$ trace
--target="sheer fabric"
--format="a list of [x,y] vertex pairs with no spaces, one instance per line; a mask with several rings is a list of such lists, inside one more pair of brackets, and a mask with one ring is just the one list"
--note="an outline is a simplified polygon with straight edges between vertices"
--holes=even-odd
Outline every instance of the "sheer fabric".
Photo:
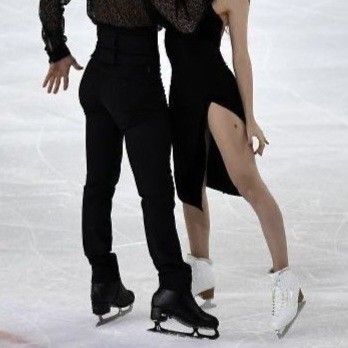
[[[153,15],[155,11],[158,15],[157,18],[162,18],[164,24],[168,24],[172,25],[178,30],[182,32],[189,32],[193,31],[200,20],[206,6],[207,0],[87,0],[87,11],[88,15],[95,24],[107,24],[120,27],[140,27],[158,25]],[[50,62],[55,62],[70,54],[70,52],[66,44],[64,13],[65,6],[72,0],[40,0],[40,4],[39,13],[43,28],[42,33],[43,39],[45,43],[45,48],[50,58]]]

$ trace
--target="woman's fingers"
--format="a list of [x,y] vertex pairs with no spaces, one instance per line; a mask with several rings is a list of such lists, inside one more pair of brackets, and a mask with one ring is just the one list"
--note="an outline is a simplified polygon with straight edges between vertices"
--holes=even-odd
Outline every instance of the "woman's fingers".
[[262,156],[265,148],[265,143],[260,143],[260,145],[258,151],[259,155]]
[[265,144],[269,145],[269,142],[265,136],[264,137],[263,135]]
[[255,156],[257,154],[259,154],[261,157],[265,146],[264,143],[260,142],[258,147],[254,152]]
[[247,139],[249,146],[251,146],[252,148],[253,142],[252,136],[253,137],[252,133],[247,130]]
[[268,145],[268,142],[266,138],[262,135],[263,136],[257,136],[257,137],[259,144],[258,148],[254,151],[254,154],[260,154],[258,155],[262,156],[265,148],[266,144]]
[[259,154],[259,151],[261,146],[261,142],[259,140],[258,145],[258,146],[254,151],[254,155]]

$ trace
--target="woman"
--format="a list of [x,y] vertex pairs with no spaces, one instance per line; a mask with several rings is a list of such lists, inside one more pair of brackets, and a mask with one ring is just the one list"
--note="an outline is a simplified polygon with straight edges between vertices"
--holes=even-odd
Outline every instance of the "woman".
[[[279,333],[295,318],[303,298],[298,279],[288,267],[287,245],[282,216],[278,206],[259,174],[255,160],[255,154],[262,155],[268,142],[254,117],[253,108],[253,86],[252,71],[247,44],[247,29],[249,6],[249,0],[207,0],[209,4],[203,12],[202,19],[192,34],[181,34],[169,25],[166,32],[166,47],[173,71],[170,95],[170,107],[173,125],[175,177],[179,197],[182,201],[191,250],[188,259],[193,271],[193,293],[205,299],[212,299],[214,295],[214,283],[211,262],[209,258],[209,212],[206,191],[206,186],[231,194],[243,196],[257,214],[273,260],[272,274],[274,279],[273,294],[272,328]],[[233,63],[236,79],[225,63],[220,52],[221,37],[225,28],[229,29],[233,53]],[[252,141],[253,137],[257,137],[259,145],[256,151],[253,150]],[[179,5],[185,2],[181,0]]]

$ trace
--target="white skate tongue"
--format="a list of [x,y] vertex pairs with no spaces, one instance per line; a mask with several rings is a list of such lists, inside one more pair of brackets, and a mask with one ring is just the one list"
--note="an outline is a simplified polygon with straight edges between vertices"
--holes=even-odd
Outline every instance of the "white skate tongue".
[[207,300],[205,300],[205,301],[200,307],[204,310],[208,310],[216,307],[218,306],[214,303],[213,303],[211,299]]
[[284,268],[275,272],[272,267],[272,269],[270,269],[269,273],[270,277],[274,280],[276,279],[283,273],[290,270],[289,266],[288,266]]
[[186,262],[190,264],[190,265],[194,264],[194,263],[199,261],[208,263],[210,265],[214,264],[212,263],[214,262],[210,259],[206,258],[199,258],[195,257],[191,254],[187,254]]

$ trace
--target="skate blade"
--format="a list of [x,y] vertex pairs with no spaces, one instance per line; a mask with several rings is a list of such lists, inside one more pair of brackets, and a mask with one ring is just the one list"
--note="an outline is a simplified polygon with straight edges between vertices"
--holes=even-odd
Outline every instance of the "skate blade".
[[155,323],[155,327],[147,330],[151,332],[181,337],[185,337],[200,339],[207,339],[214,340],[218,338],[219,336],[219,332],[216,328],[214,331],[216,332],[213,335],[203,334],[198,331],[200,330],[196,328],[191,332],[185,332],[172,330],[161,327],[160,323],[158,322],[159,323]]
[[206,300],[200,307],[202,308],[200,309],[207,310],[217,307],[217,305],[215,303],[214,304],[210,298],[209,300]]
[[304,307],[306,303],[306,301],[303,301],[299,303],[298,308],[296,315],[292,321],[282,330],[276,330],[277,337],[280,339],[282,339],[287,333],[290,329],[300,313]]
[[105,318],[102,317],[104,316],[99,316],[99,320],[97,324],[96,323],[96,327],[99,327],[111,322],[124,316],[132,311],[133,307],[133,305],[131,305],[126,309],[119,308],[118,313],[109,317]]

